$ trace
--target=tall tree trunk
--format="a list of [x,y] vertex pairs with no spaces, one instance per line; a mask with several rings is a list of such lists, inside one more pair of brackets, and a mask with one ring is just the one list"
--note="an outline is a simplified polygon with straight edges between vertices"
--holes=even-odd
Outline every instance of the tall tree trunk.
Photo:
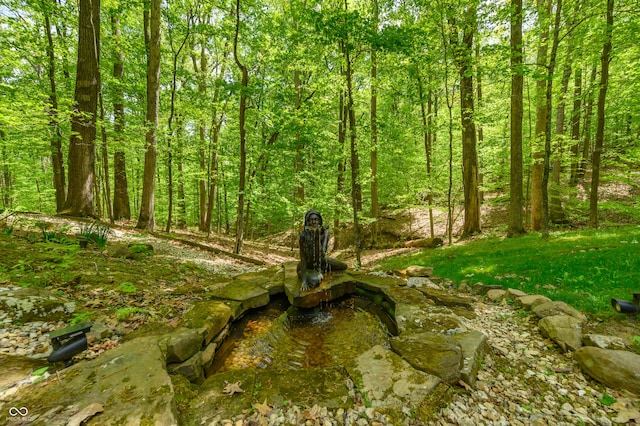
[[[346,107],[350,145],[351,185],[351,194],[354,234],[354,245],[356,257],[354,267],[357,270],[361,265],[361,233],[359,219],[359,213],[362,209],[362,195],[361,186],[359,180],[359,157],[356,134],[356,126],[355,111],[353,89],[353,74],[351,58],[350,43],[348,39],[348,35],[345,35],[345,39],[341,40],[341,48],[345,65],[344,74],[347,90]],[[344,8],[346,12],[348,8],[347,0],[344,0]]]
[[[114,224],[113,208],[111,202],[111,193],[108,150],[108,141],[105,123],[106,123],[106,113],[104,103],[104,98],[102,90],[102,85],[100,82],[99,98],[101,129],[101,138],[102,142],[101,146],[102,162],[102,168],[103,174],[102,181],[104,188],[104,203],[110,223]],[[102,217],[102,214],[99,209],[99,216]],[[100,189],[100,184],[96,186]]]
[[[476,84],[477,102],[475,110],[477,114],[482,114],[483,100],[482,68],[478,66],[477,71]],[[484,200],[484,191],[482,190],[484,178],[484,174],[482,171],[482,166],[478,160],[478,199],[481,204]],[[477,146],[481,147],[484,141],[484,135],[482,123],[476,124],[477,138]],[[479,63],[481,59],[480,50],[480,43],[476,43],[475,54],[476,59]]]
[[584,139],[582,147],[582,157],[579,164],[578,177],[580,179],[584,178],[586,172],[587,164],[591,155],[591,143],[592,137],[591,128],[592,114],[594,102],[594,89],[597,73],[597,66],[593,65],[591,72],[589,88],[590,88],[587,100],[585,111]]
[[[341,248],[342,241],[340,229],[340,206],[344,205],[345,200],[343,198],[345,182],[345,174],[346,168],[344,156],[340,154],[337,169],[336,196],[336,206],[338,206],[335,213],[333,234],[334,238],[334,250],[340,248]],[[347,118],[347,114],[345,100],[345,93],[341,89],[339,97],[339,113],[338,136],[338,142],[340,153],[344,153],[346,140]]]
[[184,164],[184,140],[183,136],[184,132],[184,122],[179,114],[176,121],[176,125],[177,155],[177,213],[176,224],[179,229],[186,229],[187,225],[187,217],[186,202],[185,187]]
[[598,217],[598,191],[600,180],[600,167],[601,155],[603,151],[604,139],[605,113],[605,102],[608,85],[609,71],[609,64],[611,59],[613,23],[614,0],[607,0],[605,40],[602,53],[601,60],[600,87],[597,106],[597,121],[595,142],[595,146],[592,159],[592,174],[590,200],[590,211],[589,224],[591,228],[597,228],[599,224]]
[[238,192],[238,202],[236,224],[236,236],[235,253],[240,253],[242,249],[244,234],[244,212],[246,177],[246,130],[245,126],[246,118],[246,102],[248,83],[248,71],[245,65],[242,64],[238,55],[238,40],[240,25],[240,0],[236,0],[236,14],[235,31],[233,51],[236,64],[242,74],[239,108],[239,119],[240,149],[239,183]]
[[11,209],[13,206],[13,176],[8,164],[9,164],[9,155],[7,151],[6,136],[4,130],[0,128],[0,149],[1,147],[0,156],[0,192],[3,205],[3,209]]
[[115,140],[114,161],[114,187],[113,210],[114,220],[131,219],[130,202],[129,198],[126,165],[126,155],[124,149],[124,136],[125,124],[124,101],[123,85],[124,81],[124,67],[122,50],[121,46],[122,38],[119,18],[115,15],[112,15],[111,19],[113,35],[116,41],[115,46],[113,72],[114,80],[118,83],[114,85],[114,99],[113,103],[114,115],[114,136]]
[[49,102],[50,102],[48,113],[50,120],[49,124],[52,129],[51,150],[51,154],[56,202],[56,211],[60,212],[64,206],[66,194],[66,185],[64,173],[64,162],[62,150],[62,134],[59,123],[59,113],[57,89],[55,74],[55,68],[56,64],[55,60],[53,39],[51,31],[50,8],[55,7],[55,3],[50,1],[45,1],[42,8],[44,16],[47,39],[48,72],[50,88]]
[[142,195],[139,218],[136,228],[141,229],[153,230],[155,225],[154,209],[155,205],[155,176],[157,164],[157,149],[159,105],[160,50],[161,35],[160,31],[161,23],[161,0],[145,0],[144,20],[145,26],[145,44],[147,51],[147,100],[146,123],[147,130],[145,139],[146,147]]
[[462,133],[463,182],[464,190],[464,211],[465,211],[462,237],[472,236],[481,232],[480,223],[480,205],[478,189],[478,165],[476,127],[474,121],[474,96],[472,58],[473,46],[473,40],[476,29],[476,8],[474,3],[466,6],[462,30],[462,37],[460,42],[454,34],[452,40],[455,49],[453,53],[459,68],[460,86],[460,97]]
[[77,70],[75,92],[75,105],[71,120],[71,133],[68,164],[68,190],[67,199],[61,213],[72,216],[95,216],[94,197],[95,161],[96,117],[99,87],[100,5],[100,0],[79,0],[79,30]]
[[544,166],[542,184],[543,206],[543,236],[548,236],[549,231],[548,227],[549,223],[549,200],[548,185],[550,174],[551,148],[551,122],[550,118],[552,109],[553,78],[555,70],[555,66],[559,41],[559,33],[561,21],[562,4],[562,0],[557,0],[552,44],[547,71],[546,94],[545,99],[547,114],[547,119],[545,132]]
[[[204,118],[199,120],[198,131],[200,144],[199,145],[198,153],[200,169],[200,176],[198,180],[199,210],[199,229],[204,232],[207,228],[206,206],[207,196],[206,179],[204,178],[208,175],[207,168],[207,156],[205,152],[206,140],[206,126]],[[202,97],[206,97],[207,85],[207,80],[208,62],[206,48],[206,42],[203,37],[200,44],[200,62],[199,67],[196,55],[192,55],[192,60],[195,70],[198,70],[198,91]]]
[[172,222],[174,191],[172,142],[175,136],[173,128],[173,121],[176,113],[175,109],[177,86],[177,81],[178,61],[180,54],[186,43],[190,35],[191,19],[191,14],[187,18],[187,23],[186,34],[177,49],[174,46],[173,39],[173,35],[171,31],[168,32],[169,43],[172,53],[172,76],[170,98],[170,111],[167,124],[168,128],[167,144],[168,190],[168,214],[165,232],[170,232]]
[[[562,75],[561,85],[556,112],[556,127],[555,131],[556,141],[556,151],[552,163],[552,184],[550,188],[550,222],[558,224],[566,222],[566,216],[562,205],[561,186],[561,175],[562,169],[561,160],[563,152],[563,139],[566,132],[565,117],[567,92],[572,72],[572,65],[574,46],[574,31],[570,31],[566,36],[567,46],[567,51],[565,57],[565,63]],[[576,14],[572,19],[566,23],[566,28],[572,28],[575,24],[575,20]]]
[[[372,231],[371,246],[373,247],[377,245],[378,231],[379,203],[378,196],[378,176],[377,172],[378,164],[378,142],[377,119],[377,100],[378,84],[377,71],[378,67],[377,54],[377,46],[371,45],[371,94],[370,103],[371,149],[370,154],[371,184],[371,207],[370,216],[373,220],[372,227]],[[377,34],[379,22],[379,9],[378,0],[372,0],[373,11],[372,28],[373,33]]]
[[[224,107],[220,112],[218,106],[220,91],[220,85],[216,85],[214,92],[212,101],[213,109],[211,115],[211,146],[209,162],[209,186],[207,207],[206,214],[206,227],[207,235],[210,236],[212,231],[212,227],[214,207],[218,196],[218,187],[220,179],[218,172],[219,167],[218,163],[219,137],[221,128],[225,115]],[[222,79],[225,73],[226,58],[229,53],[225,45],[225,49],[219,70],[218,78]]]
[[523,217],[523,150],[522,143],[523,137],[522,133],[523,117],[523,54],[522,33],[523,21],[522,0],[512,0],[511,31],[511,112],[510,135],[510,195],[508,236],[515,236],[524,234]]
[[582,102],[582,70],[579,66],[574,73],[574,78],[573,111],[571,117],[571,138],[572,142],[571,147],[571,165],[570,178],[569,182],[572,187],[578,184],[578,170],[580,150],[580,130]]
[[431,122],[432,106],[431,91],[429,91],[428,99],[425,100],[423,83],[420,74],[420,70],[416,70],[417,74],[422,123],[426,165],[427,180],[428,184],[427,193],[427,201],[429,209],[430,234],[431,238],[435,238],[433,219],[433,211],[432,207],[433,201],[432,172],[431,174],[432,146],[432,129]]
[[[305,198],[305,183],[302,174],[304,167],[304,157],[306,150],[299,131],[296,131],[295,136],[296,143],[295,166],[296,191],[295,195],[296,205],[299,206],[303,205]],[[295,107],[296,111],[300,109],[302,102],[301,83],[299,70],[295,70],[294,73],[295,101]]]
[[533,160],[531,182],[531,228],[536,231],[542,230],[544,226],[543,189],[544,161],[545,156],[544,151],[544,144],[548,115],[548,111],[546,105],[546,77],[547,73],[546,68],[548,52],[549,27],[548,18],[551,8],[551,0],[537,0],[537,5],[540,33],[540,43],[538,47],[536,63],[537,63],[536,97],[536,117],[535,132],[532,149]]

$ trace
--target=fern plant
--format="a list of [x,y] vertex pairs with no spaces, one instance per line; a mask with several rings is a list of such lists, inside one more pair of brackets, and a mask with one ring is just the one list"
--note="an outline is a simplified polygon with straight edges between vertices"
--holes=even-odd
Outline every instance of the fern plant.
[[103,223],[95,221],[93,223],[82,225],[78,236],[81,247],[86,247],[89,243],[93,243],[101,249],[104,249],[107,243],[108,237],[113,233],[109,226]]

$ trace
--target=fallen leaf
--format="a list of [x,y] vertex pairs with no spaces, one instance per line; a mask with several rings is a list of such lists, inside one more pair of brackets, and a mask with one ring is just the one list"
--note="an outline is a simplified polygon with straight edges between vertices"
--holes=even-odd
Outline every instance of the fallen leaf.
[[618,416],[612,419],[615,423],[628,424],[632,419],[636,422],[640,421],[640,412],[634,409],[627,409],[625,408],[618,411]]
[[267,402],[266,397],[263,403],[258,403],[254,404],[254,407],[261,415],[266,416],[270,414],[273,409],[272,408],[272,407],[267,404]]
[[304,411],[304,415],[307,420],[315,420],[319,419],[322,415],[322,410],[317,404],[312,407]]
[[103,405],[98,403],[92,403],[76,414],[69,419],[67,426],[79,426],[88,419],[104,411]]
[[240,381],[233,383],[229,383],[225,380],[225,386],[223,390],[223,393],[230,395],[232,395],[236,393],[242,393],[245,391],[240,387],[241,385],[241,381]]

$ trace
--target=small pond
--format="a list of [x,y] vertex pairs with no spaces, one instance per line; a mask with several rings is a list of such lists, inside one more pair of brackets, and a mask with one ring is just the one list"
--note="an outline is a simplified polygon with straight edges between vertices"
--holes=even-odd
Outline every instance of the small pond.
[[385,311],[368,299],[357,296],[350,296],[312,309],[300,309],[290,306],[286,298],[276,298],[266,307],[249,312],[241,319],[235,323],[231,332],[218,351],[207,376],[229,370],[250,369],[296,369],[342,365],[374,346],[381,345],[388,347],[390,334],[395,334],[395,325]]

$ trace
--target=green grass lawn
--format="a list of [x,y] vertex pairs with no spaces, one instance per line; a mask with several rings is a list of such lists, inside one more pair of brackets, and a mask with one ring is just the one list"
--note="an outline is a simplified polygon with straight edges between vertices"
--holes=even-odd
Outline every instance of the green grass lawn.
[[416,254],[389,259],[380,265],[385,269],[396,269],[415,264],[434,267],[434,275],[451,279],[458,284],[465,279],[470,283],[499,284],[505,288],[516,288],[531,294],[542,294],[552,299],[565,301],[581,311],[601,318],[619,314],[613,311],[610,303],[611,297],[632,300],[632,292],[640,292],[640,226],[628,226],[622,228],[553,232],[548,239],[543,239],[539,233],[533,233],[517,238],[482,237],[462,244],[423,251]]

